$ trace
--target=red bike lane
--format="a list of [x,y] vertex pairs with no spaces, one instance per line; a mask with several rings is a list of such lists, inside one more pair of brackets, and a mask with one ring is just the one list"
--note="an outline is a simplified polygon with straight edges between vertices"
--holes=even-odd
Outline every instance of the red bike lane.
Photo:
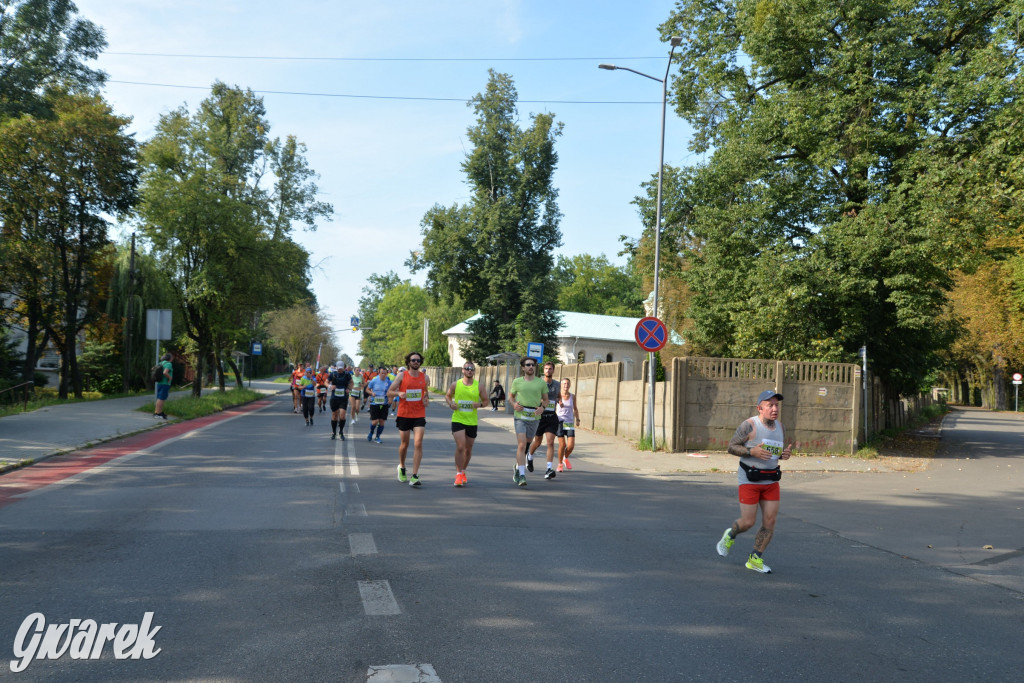
[[18,502],[18,497],[30,492],[59,482],[122,457],[138,453],[161,443],[231,418],[258,410],[270,404],[270,400],[262,399],[246,405],[228,409],[212,415],[167,425],[157,429],[103,444],[99,446],[63,454],[0,476],[0,508]]

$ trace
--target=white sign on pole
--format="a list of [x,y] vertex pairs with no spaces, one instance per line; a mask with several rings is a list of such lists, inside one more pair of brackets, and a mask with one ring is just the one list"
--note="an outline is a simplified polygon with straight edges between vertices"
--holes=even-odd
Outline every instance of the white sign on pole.
[[147,325],[146,326],[146,340],[167,340],[171,338],[172,322],[172,313],[171,309],[147,309],[146,314]]

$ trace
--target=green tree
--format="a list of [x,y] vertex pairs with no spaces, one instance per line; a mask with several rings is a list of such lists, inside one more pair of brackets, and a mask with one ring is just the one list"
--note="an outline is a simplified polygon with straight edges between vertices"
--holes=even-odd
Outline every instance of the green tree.
[[387,290],[377,308],[373,329],[364,333],[363,338],[367,342],[364,357],[378,365],[382,363],[393,365],[402,365],[406,354],[412,351],[421,351],[423,344],[423,326],[430,303],[430,297],[425,289],[405,281]]
[[[1016,74],[1020,67],[1014,3],[996,0],[977,4],[860,0],[845,3],[735,0],[715,4],[682,0],[661,32],[685,37],[673,90],[676,111],[694,125],[693,150],[711,154],[706,162],[678,174],[675,220],[666,225],[667,243],[683,250],[681,276],[690,290],[691,341],[701,353],[814,360],[853,360],[861,343],[872,345],[875,371],[896,391],[915,391],[940,361],[938,352],[951,342],[953,329],[940,323],[953,269],[983,243],[986,226],[973,221],[943,221],[930,200],[957,163],[984,149],[998,114],[1016,99]],[[941,203],[947,209],[960,193],[953,191]]]
[[77,10],[72,0],[0,0],[0,120],[25,114],[48,117],[51,113],[49,93],[55,88],[79,93],[91,91],[105,81],[105,73],[86,67],[85,62],[96,58],[106,44],[102,30],[87,20],[76,17]]
[[290,362],[295,365],[307,362],[316,364],[318,351],[321,355],[322,364],[328,364],[338,359],[338,351],[334,341],[334,333],[326,316],[306,304],[298,304],[286,309],[269,312],[264,316],[271,341],[284,350]]
[[[305,148],[290,137],[284,142],[269,139],[269,125],[262,99],[247,90],[217,82],[193,116],[183,107],[161,117],[156,134],[143,148],[142,228],[174,285],[187,336],[193,343],[198,377],[204,377],[203,367],[219,367],[216,359],[240,344],[246,344],[251,332],[249,322],[262,312],[313,299],[308,290],[308,254],[290,238],[296,222],[312,229],[317,219],[330,217],[332,206],[315,200],[317,190],[303,155]],[[199,394],[202,382],[195,382],[192,393]]]
[[373,337],[369,336],[376,327],[377,317],[377,312],[381,302],[389,290],[401,284],[402,280],[392,270],[382,275],[376,273],[369,276],[367,285],[362,288],[363,295],[359,300],[358,316],[360,320],[360,328],[363,328],[358,347],[358,352],[365,362],[383,362],[383,359],[377,359],[373,354],[378,351]]
[[[147,375],[157,355],[153,340],[146,340],[146,309],[171,309],[176,301],[171,284],[162,271],[154,255],[139,248],[135,250],[134,283],[130,282],[131,274],[131,247],[129,239],[116,245],[116,252],[113,257],[110,281],[107,288],[109,293],[104,310],[106,316],[119,325],[119,339],[123,342],[117,349],[117,358],[123,373],[125,327],[127,323],[129,296],[132,300],[131,365],[129,372],[129,389],[139,389],[148,386]],[[180,315],[172,318],[176,332],[171,332],[177,336],[181,329]]]
[[557,350],[556,334],[560,324],[551,272],[553,264],[552,250],[561,243],[557,194],[552,177],[558,160],[553,144],[563,128],[551,114],[532,114],[532,125],[524,130],[518,125],[516,89],[510,76],[492,71],[485,90],[470,101],[478,120],[466,133],[473,147],[462,164],[472,196],[468,205],[434,206],[422,219],[423,251],[414,252],[407,264],[414,270],[427,269],[427,290],[440,301],[478,310],[483,314],[469,326],[473,337],[463,353],[478,363],[491,353],[516,349],[524,351],[527,341],[542,342],[550,349]]
[[138,180],[135,160],[136,142],[125,132],[130,119],[115,116],[99,96],[55,94],[47,101],[54,119],[40,119],[28,114],[0,122],[0,219],[2,223],[4,272],[16,293],[58,346],[61,356],[59,396],[66,398],[70,390],[80,398],[83,384],[77,361],[77,336],[100,312],[100,296],[108,281],[111,252],[105,215],[126,214],[134,204]]
[[632,258],[624,268],[616,267],[603,255],[597,257],[586,254],[578,254],[571,257],[560,256],[554,269],[554,279],[559,284],[558,305],[561,310],[602,315],[631,316],[642,317],[644,295],[639,275],[634,267]]

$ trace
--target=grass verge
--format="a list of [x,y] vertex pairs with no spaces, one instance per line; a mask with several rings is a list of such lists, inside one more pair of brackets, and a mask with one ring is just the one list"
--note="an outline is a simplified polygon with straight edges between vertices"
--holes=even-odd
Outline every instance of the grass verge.
[[[205,416],[222,411],[228,408],[249,403],[265,396],[261,393],[247,389],[230,388],[223,392],[214,391],[197,398],[190,396],[168,399],[164,404],[164,412],[170,416],[186,420]],[[154,412],[155,402],[149,402],[137,409],[141,412]]]

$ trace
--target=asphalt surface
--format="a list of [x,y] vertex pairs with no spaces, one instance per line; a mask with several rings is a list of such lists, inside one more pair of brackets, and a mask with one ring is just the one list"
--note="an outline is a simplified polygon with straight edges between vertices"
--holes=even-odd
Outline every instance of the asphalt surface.
[[[22,680],[278,680],[288,670],[309,680],[365,680],[372,664],[430,662],[442,680],[753,680],[827,677],[836,680],[1016,680],[1024,639],[1024,549],[1021,536],[1024,424],[1013,415],[956,409],[945,421],[939,453],[922,472],[886,471],[884,463],[843,458],[796,457],[786,464],[779,526],[766,558],[776,571],[767,578],[741,568],[753,534],[740,537],[729,559],[716,556],[713,543],[735,516],[735,460],[724,454],[655,454],[636,451],[621,440],[581,431],[572,472],[546,483],[535,472],[522,492],[510,484],[510,417],[485,411],[470,488],[450,488],[450,435],[430,422],[423,491],[414,492],[394,482],[394,430],[390,420],[382,448],[364,442],[362,418],[343,445],[302,427],[280,396],[269,405],[223,423],[158,423],[112,401],[83,421],[52,408],[37,421],[0,418],[0,448],[18,449],[43,463],[0,476],[0,498],[48,468],[109,452],[119,465],[51,493],[53,483],[0,504],[0,648],[32,610],[84,618],[122,612],[122,624],[153,608],[165,627],[160,670],[110,661],[91,669],[66,659],[34,663]],[[359,596],[345,582],[389,577],[401,613],[360,618]],[[75,439],[100,440],[148,428],[146,447],[121,438],[94,449],[46,458],[47,448],[74,449]],[[380,555],[356,551],[368,536]]]

